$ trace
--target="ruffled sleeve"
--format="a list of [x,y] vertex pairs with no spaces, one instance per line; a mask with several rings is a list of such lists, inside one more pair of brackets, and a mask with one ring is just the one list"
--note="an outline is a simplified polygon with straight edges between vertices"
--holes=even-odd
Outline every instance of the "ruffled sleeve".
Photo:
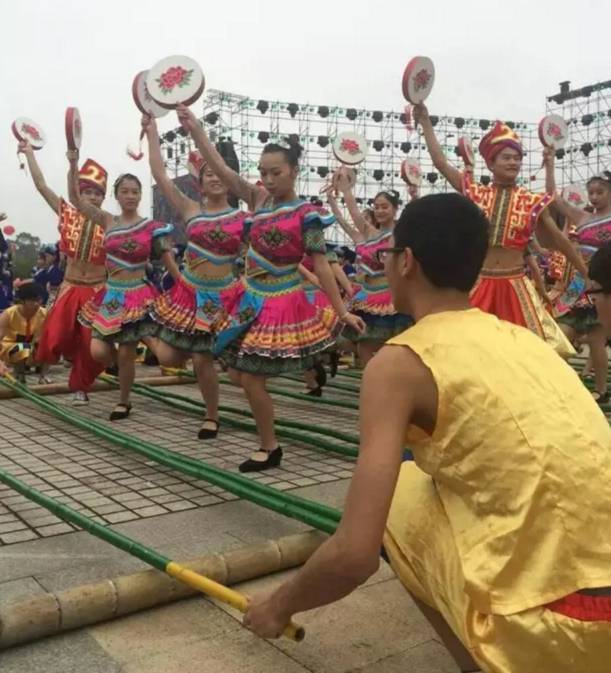
[[154,221],[152,223],[152,234],[153,238],[155,238],[167,236],[173,232],[175,228],[172,223],[165,223]]
[[305,251],[307,254],[316,253],[326,254],[326,243],[324,234],[324,230],[335,222],[335,218],[332,214],[321,208],[306,203],[303,207],[302,222],[302,231]]
[[153,236],[152,244],[153,254],[158,257],[162,254],[172,249],[172,242],[169,236],[175,229],[174,225],[171,223],[163,223],[154,221],[152,224],[152,238]]

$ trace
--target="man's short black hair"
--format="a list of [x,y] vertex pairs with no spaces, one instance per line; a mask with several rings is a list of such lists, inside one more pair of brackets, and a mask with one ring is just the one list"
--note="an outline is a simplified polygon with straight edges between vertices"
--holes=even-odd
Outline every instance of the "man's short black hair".
[[471,290],[479,274],[488,249],[489,224],[487,218],[478,206],[459,194],[434,194],[411,201],[404,209],[394,230],[395,247],[410,248],[428,280],[435,286],[441,288],[451,288],[466,292]]
[[611,294],[611,241],[603,245],[594,255],[591,259],[589,266],[589,275],[590,279],[598,283],[606,294]]
[[24,282],[17,288],[15,295],[16,301],[22,302],[32,300],[37,300],[41,301],[44,297],[44,289],[39,284],[32,282]]

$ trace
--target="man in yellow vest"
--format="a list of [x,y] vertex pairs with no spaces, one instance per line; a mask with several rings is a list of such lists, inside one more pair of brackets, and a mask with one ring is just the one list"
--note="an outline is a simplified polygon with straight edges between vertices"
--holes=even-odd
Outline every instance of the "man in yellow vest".
[[[37,284],[27,280],[18,287],[16,294],[16,304],[5,310],[0,317],[0,361],[13,366],[15,376],[20,382],[25,383],[25,377],[26,365],[33,364],[33,356],[41,335],[47,311],[41,306],[44,293],[43,288]],[[39,383],[45,382],[48,365],[42,365]]]
[[[488,673],[609,673],[611,656],[611,431],[604,415],[574,371],[545,342],[530,331],[469,306],[469,292],[477,278],[488,248],[488,222],[477,206],[458,194],[438,194],[415,200],[406,207],[394,231],[393,246],[380,251],[397,310],[414,316],[417,324],[388,343],[366,367],[361,396],[361,447],[340,526],[296,575],[270,595],[254,598],[244,624],[263,637],[278,636],[293,614],[333,602],[350,593],[378,569],[381,544],[399,578],[445,643],[462,671],[484,671]],[[405,445],[411,448],[416,462],[401,462]]]

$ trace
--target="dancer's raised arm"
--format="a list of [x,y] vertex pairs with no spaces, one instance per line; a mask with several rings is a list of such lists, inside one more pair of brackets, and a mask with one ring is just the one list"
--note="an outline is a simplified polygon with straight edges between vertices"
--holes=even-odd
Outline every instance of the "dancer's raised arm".
[[343,214],[340,209],[336,199],[332,185],[328,185],[330,186],[326,189],[327,201],[332,212],[335,217],[337,222],[343,230],[355,243],[362,240],[362,235],[358,228],[344,218]]
[[149,150],[149,162],[153,178],[161,191],[172,206],[180,215],[183,221],[186,221],[198,214],[201,210],[200,204],[187,196],[177,188],[175,184],[169,177],[166,171],[161,153],[159,138],[156,120],[148,114],[142,115],[142,127],[147,138]]
[[254,210],[260,188],[254,184],[250,183],[229,167],[208,136],[191,110],[183,105],[177,106],[177,112],[180,123],[188,130],[201,154],[212,170],[226,186],[230,192],[247,203],[249,209]]
[[448,161],[446,156],[435,134],[433,126],[430,119],[428,110],[424,102],[413,106],[414,121],[421,126],[427,147],[433,163],[435,167],[447,180],[456,191],[462,192],[462,173]]
[[344,195],[345,202],[355,227],[358,231],[359,239],[353,238],[354,242],[357,243],[366,240],[378,232],[366,219],[361,212],[352,191],[352,185],[354,182],[348,169],[342,167],[336,171],[333,177],[333,184],[336,189]]

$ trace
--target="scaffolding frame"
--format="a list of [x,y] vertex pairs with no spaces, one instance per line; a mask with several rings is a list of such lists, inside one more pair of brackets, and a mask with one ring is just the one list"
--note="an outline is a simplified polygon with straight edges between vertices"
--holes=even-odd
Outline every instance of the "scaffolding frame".
[[[203,99],[201,121],[212,140],[232,140],[240,163],[242,177],[254,182],[258,179],[258,163],[261,152],[266,142],[284,141],[290,135],[296,135],[304,149],[296,188],[299,196],[309,200],[318,200],[320,191],[338,164],[332,153],[332,140],[340,133],[349,131],[359,133],[367,139],[368,157],[358,168],[354,192],[358,203],[364,208],[380,190],[388,189],[400,192],[402,203],[407,199],[406,187],[400,177],[400,164],[407,156],[418,159],[425,177],[421,189],[421,195],[451,190],[446,180],[435,170],[423,139],[418,132],[409,132],[404,125],[403,111],[387,111],[259,99],[211,88]],[[475,179],[486,181],[491,178],[477,150],[479,140],[495,121],[491,119],[444,115],[431,116],[437,136],[448,159],[457,166],[460,162],[457,153],[458,138],[462,135],[470,136],[474,145],[476,157]],[[534,189],[542,189],[541,148],[537,132],[537,123],[507,121],[520,136],[525,152],[519,183]],[[161,143],[167,169],[174,178],[186,173],[189,152],[194,149],[193,142],[180,127],[161,135]],[[349,243],[342,229],[335,225],[328,236],[333,243]]]
[[575,183],[583,184],[594,175],[600,174],[605,170],[611,170],[611,80],[571,90],[569,81],[561,82],[559,92],[547,97],[546,102],[547,114],[556,114],[564,118],[569,127],[569,139],[564,148],[556,152],[556,176],[560,187]]

